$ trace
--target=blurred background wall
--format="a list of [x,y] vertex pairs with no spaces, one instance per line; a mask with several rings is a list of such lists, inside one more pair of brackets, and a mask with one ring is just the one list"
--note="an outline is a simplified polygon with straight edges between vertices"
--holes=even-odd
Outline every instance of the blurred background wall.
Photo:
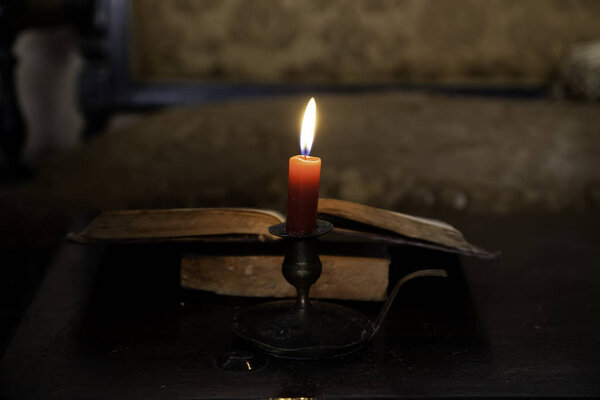
[[[132,77],[138,81],[216,80],[267,82],[318,82],[352,84],[361,83],[396,82],[472,85],[549,85],[557,77],[560,64],[573,44],[600,38],[600,2],[593,0],[440,0],[356,0],[316,1],[261,0],[249,2],[242,0],[133,0],[130,20],[132,39],[131,53]],[[19,36],[14,50],[18,58],[17,85],[28,133],[25,156],[30,162],[45,153],[67,148],[79,143],[83,121],[79,111],[76,86],[81,63],[77,39],[72,29],[56,28],[43,30],[27,30]]]
[[235,80],[363,83],[396,81],[407,82],[476,84],[504,83],[514,85],[548,83],[571,44],[600,38],[600,2],[593,0],[339,0],[321,1],[261,0],[255,1],[233,0],[133,0],[133,74],[138,80],[207,79],[222,78]]
[[[430,85],[548,87],[561,80],[560,69],[573,45],[600,39],[600,1],[592,0],[358,0],[300,1],[278,0],[133,0],[127,29],[131,29],[131,76],[136,82],[209,81],[288,83],[302,82],[335,84],[410,83]],[[25,159],[31,162],[44,154],[79,144],[83,123],[77,91],[77,82],[82,66],[78,34],[73,28],[57,27],[49,29],[27,29],[20,34],[13,49],[18,59],[17,80],[18,94],[25,119],[28,136],[25,148]],[[76,3],[79,9],[91,7],[92,1],[57,0],[47,4],[39,1],[25,1],[31,10],[47,15],[58,14],[62,3]],[[79,21],[74,25],[91,23]]]

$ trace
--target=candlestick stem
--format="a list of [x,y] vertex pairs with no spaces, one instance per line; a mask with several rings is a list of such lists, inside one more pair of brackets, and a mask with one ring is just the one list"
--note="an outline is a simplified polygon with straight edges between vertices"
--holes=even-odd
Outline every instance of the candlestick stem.
[[296,308],[301,309],[305,309],[310,306],[309,295],[310,288],[320,277],[322,270],[322,266],[317,249],[317,241],[316,237],[310,237],[306,238],[297,238],[292,240],[288,240],[283,264],[282,265],[282,273],[286,280],[296,288],[297,294]]

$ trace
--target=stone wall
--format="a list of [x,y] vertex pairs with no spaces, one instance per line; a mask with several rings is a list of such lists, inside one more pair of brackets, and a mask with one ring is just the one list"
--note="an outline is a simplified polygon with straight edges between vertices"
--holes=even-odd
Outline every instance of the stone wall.
[[540,84],[549,80],[571,44],[600,38],[600,0],[580,0],[316,0],[293,1],[287,0],[133,0],[133,44],[132,60],[134,76],[139,80],[210,79],[273,82],[332,82],[354,83],[377,82],[410,82]]

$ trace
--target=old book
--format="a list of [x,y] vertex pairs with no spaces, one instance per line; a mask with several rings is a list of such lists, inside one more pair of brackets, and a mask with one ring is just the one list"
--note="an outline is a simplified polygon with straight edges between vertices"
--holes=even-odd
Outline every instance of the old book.
[[446,252],[450,252],[487,258],[492,258],[496,255],[469,243],[459,230],[448,224],[437,220],[418,217],[341,200],[319,198],[318,211],[322,218],[328,220],[334,224],[334,232],[343,236],[354,237],[389,244],[397,244],[424,247]]
[[[181,261],[181,283],[184,288],[205,290],[228,295],[274,297],[290,297],[294,295],[294,288],[286,282],[281,274],[282,250],[278,238],[268,233],[268,228],[284,221],[282,214],[266,210],[242,208],[204,208],[196,209],[136,210],[103,212],[82,232],[69,235],[69,239],[78,243],[180,242],[212,242],[206,246],[194,246],[195,254],[183,254]],[[494,255],[468,243],[457,229],[445,223],[335,199],[319,199],[319,216],[334,223],[334,232],[322,237],[325,250],[322,254],[323,274],[311,292],[313,297],[359,300],[383,300],[388,286],[388,265],[387,246],[397,244],[422,247],[448,252],[485,257]]]
[[[283,216],[276,212],[266,210],[242,208],[200,208],[196,209],[134,210],[102,212],[83,232],[70,234],[68,239],[80,243],[130,242],[163,241],[195,241],[218,240],[224,241],[245,240],[279,240],[268,232],[268,227],[285,221]],[[436,250],[485,257],[493,257],[494,255],[469,243],[457,229],[443,222],[411,216],[392,211],[334,199],[319,199],[319,212],[322,218],[333,221],[337,238],[352,238],[389,244],[399,244],[431,248]]]
[[[226,295],[264,297],[295,297],[296,290],[285,280],[281,272],[283,255],[255,255],[213,256],[193,254],[184,254],[181,261],[181,284],[183,288],[204,290]],[[351,300],[372,301],[380,301],[385,299],[388,286],[389,258],[361,257],[353,257],[334,255],[321,255],[323,270],[320,278],[311,289],[311,297]]]
[[94,219],[85,230],[79,233],[70,233],[68,239],[81,243],[124,242],[168,241],[189,240],[211,238],[220,238],[226,240],[232,237],[238,237],[256,236],[262,239],[277,239],[268,232],[268,227],[283,222],[284,218],[279,213],[267,210],[244,208],[194,208],[190,209],[163,209],[108,211],[103,212]]

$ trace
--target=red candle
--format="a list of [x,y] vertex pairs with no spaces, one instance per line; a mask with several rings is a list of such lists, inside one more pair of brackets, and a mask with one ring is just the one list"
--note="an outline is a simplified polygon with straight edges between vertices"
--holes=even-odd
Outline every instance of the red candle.
[[297,155],[290,158],[289,163],[288,198],[287,210],[286,231],[292,234],[309,234],[316,229],[319,184],[321,165],[321,158],[309,156],[313,141],[316,116],[316,105],[314,98],[310,99],[305,112],[303,121],[300,141],[301,155]]

